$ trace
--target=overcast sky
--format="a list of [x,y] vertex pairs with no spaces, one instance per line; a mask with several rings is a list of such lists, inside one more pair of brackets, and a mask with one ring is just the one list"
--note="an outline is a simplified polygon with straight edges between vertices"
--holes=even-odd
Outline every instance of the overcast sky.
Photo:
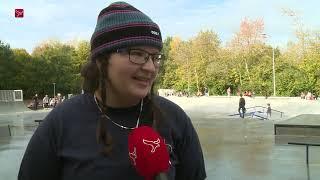
[[[195,1],[197,0],[164,0],[160,1],[146,0],[128,0],[127,2],[149,15],[153,20],[159,24],[164,38],[168,36],[179,36],[184,39],[188,39],[194,36],[202,29],[208,29],[212,30],[218,34],[224,44],[231,39],[235,32],[239,30],[240,21],[246,17],[252,20],[259,18],[263,18],[265,25],[265,33],[269,36],[268,43],[274,46],[280,46],[284,47],[289,40],[295,40],[294,32],[293,19],[283,14],[283,9],[291,9],[298,13],[299,17],[306,27],[315,30],[320,28],[320,1],[316,0],[309,0],[307,1],[297,0],[207,0]],[[0,0],[0,40],[10,44],[11,48],[24,48],[31,53],[33,48],[42,41],[49,39],[58,39],[64,42],[76,39],[82,39],[89,40],[95,27],[97,16],[101,9],[115,1],[101,0]],[[15,18],[14,13],[17,8],[24,8],[24,18]]]

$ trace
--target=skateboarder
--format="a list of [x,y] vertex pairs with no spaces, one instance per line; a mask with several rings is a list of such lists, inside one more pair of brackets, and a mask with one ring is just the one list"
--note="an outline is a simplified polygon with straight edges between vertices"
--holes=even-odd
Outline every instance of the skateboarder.
[[240,94],[239,105],[238,111],[241,118],[244,118],[244,115],[246,111],[245,104],[245,100],[242,96],[242,94]]

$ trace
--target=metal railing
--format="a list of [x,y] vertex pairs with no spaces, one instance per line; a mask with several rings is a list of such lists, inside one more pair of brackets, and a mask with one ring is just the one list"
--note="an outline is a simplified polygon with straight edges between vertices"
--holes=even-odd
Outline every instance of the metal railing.
[[[251,117],[255,116],[262,119],[269,119],[266,117],[262,117],[264,116],[259,115],[259,113],[263,113],[267,112],[268,107],[260,106],[252,106],[254,107],[250,107],[246,108],[245,116],[251,116]],[[280,116],[282,119],[284,112],[274,109],[271,109],[271,113],[272,112],[280,113]],[[240,115],[239,114],[238,112],[237,114],[229,115],[230,116]],[[257,110],[258,108],[262,108],[262,111]],[[250,112],[251,109],[252,109],[254,110]]]
[[[246,108],[247,110],[250,109],[254,109],[254,112],[257,112],[256,108],[262,108],[263,110],[262,112],[260,111],[262,113],[266,112],[265,110],[264,112],[265,108],[267,111],[268,108],[269,107],[261,106],[254,106],[252,107]],[[280,116],[282,119],[284,112],[274,109],[271,109],[271,112],[275,112],[280,113]]]

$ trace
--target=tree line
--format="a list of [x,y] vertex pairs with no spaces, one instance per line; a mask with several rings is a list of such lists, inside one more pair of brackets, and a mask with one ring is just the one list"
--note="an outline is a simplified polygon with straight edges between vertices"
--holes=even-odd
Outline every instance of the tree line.
[[0,42],[0,89],[22,89],[24,93],[25,98],[30,98],[36,93],[43,97],[46,93],[51,97],[53,96],[55,87],[55,93],[61,93],[64,95],[71,93],[76,94],[81,92],[81,82],[80,71],[82,66],[88,58],[89,54],[89,42],[83,41],[68,44],[51,40],[42,43],[33,50],[32,54],[30,54],[24,49],[11,49],[9,45],[1,41]]
[[[224,95],[228,86],[232,89],[234,94],[238,91],[251,91],[258,95],[273,95],[273,57],[274,61],[276,92],[276,96],[298,96],[302,92],[310,92],[320,95],[320,31],[300,31],[295,41],[288,42],[287,47],[280,49],[267,44],[267,38],[264,32],[264,24],[261,19],[253,20],[245,19],[241,22],[239,30],[229,42],[222,44],[217,33],[212,30],[202,30],[196,36],[186,40],[176,37],[167,37],[164,41],[163,53],[165,58],[163,62],[154,88],[173,89],[194,94],[207,88],[211,95]],[[64,43],[52,40],[43,42],[35,48],[30,55],[25,49],[12,49],[10,45],[0,40],[0,89],[23,89],[26,98],[30,98],[36,93],[42,96],[46,94],[53,96],[53,83],[55,83],[56,93],[66,94],[70,93],[77,94],[81,92],[81,83],[80,70],[89,57],[90,49],[90,43],[84,40],[71,43]]]

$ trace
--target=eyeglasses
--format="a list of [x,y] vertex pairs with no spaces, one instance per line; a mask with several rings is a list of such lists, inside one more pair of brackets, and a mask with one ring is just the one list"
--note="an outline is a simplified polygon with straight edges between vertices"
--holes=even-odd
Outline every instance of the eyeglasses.
[[161,63],[162,58],[163,60],[163,55],[160,53],[156,53],[152,54],[148,52],[141,49],[119,49],[115,52],[120,53],[125,53],[129,55],[129,61],[131,61],[133,63],[141,65],[145,64],[149,59],[151,57],[152,60],[155,67],[159,67]]

